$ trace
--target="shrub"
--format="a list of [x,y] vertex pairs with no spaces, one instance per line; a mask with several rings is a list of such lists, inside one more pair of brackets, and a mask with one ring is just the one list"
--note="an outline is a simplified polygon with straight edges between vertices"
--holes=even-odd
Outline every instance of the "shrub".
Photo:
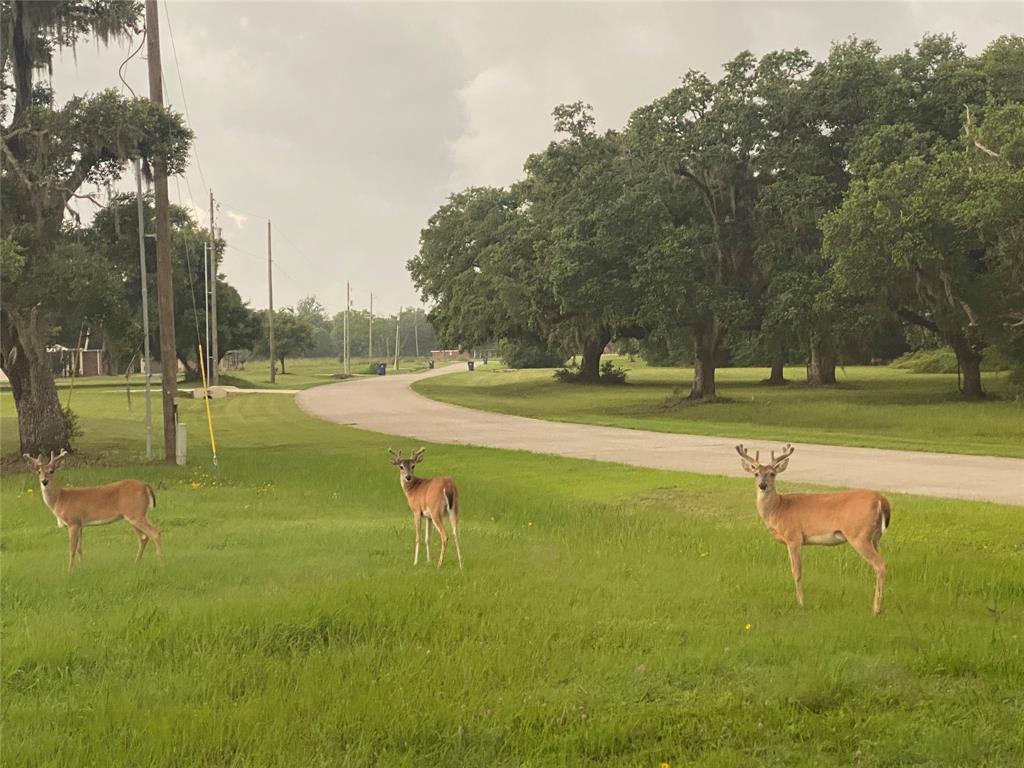
[[539,340],[508,339],[500,342],[498,346],[499,354],[507,367],[520,369],[543,368],[554,368],[564,363],[565,358],[561,353],[551,350]]

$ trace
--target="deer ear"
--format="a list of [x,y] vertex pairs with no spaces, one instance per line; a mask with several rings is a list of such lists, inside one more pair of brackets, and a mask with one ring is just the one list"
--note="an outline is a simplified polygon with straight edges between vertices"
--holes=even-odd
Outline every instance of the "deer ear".
[[774,466],[774,470],[777,474],[785,471],[788,466],[789,462],[789,458],[788,457],[781,460],[776,464]]
[[34,467],[38,466],[37,459],[26,453],[24,453],[23,458]]
[[417,464],[421,462],[425,453],[425,448],[420,448],[413,454],[412,459],[415,464]]
[[749,473],[755,474],[757,470],[755,466],[751,463],[745,459],[741,459],[741,465],[743,469]]

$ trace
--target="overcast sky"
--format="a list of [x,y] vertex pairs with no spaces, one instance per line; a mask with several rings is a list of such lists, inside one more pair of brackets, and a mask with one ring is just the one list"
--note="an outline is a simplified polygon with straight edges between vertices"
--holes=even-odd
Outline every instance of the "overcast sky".
[[[877,40],[886,52],[903,50],[929,32],[955,32],[973,54],[1002,33],[1024,34],[1024,3],[838,3],[500,3],[180,2],[162,3],[161,28],[166,103],[182,112],[186,103],[197,138],[196,155],[184,180],[170,182],[171,200],[205,209],[209,187],[222,204],[218,215],[229,247],[222,269],[253,307],[266,307],[266,218],[274,220],[275,306],[289,305],[312,293],[333,313],[344,307],[345,279],[352,281],[354,305],[365,308],[372,290],[376,310],[390,312],[420,301],[403,265],[417,250],[420,229],[450,193],[470,185],[507,185],[520,176],[524,159],[552,139],[550,110],[559,103],[583,100],[593,105],[599,128],[621,127],[632,110],[669,91],[688,68],[718,74],[722,63],[746,48],[758,53],[799,46],[822,58],[832,42],[853,35]],[[129,51],[126,45],[103,50],[88,44],[63,54],[53,73],[58,98],[120,84],[116,70]],[[127,80],[137,93],[148,94],[144,53],[127,64]]]

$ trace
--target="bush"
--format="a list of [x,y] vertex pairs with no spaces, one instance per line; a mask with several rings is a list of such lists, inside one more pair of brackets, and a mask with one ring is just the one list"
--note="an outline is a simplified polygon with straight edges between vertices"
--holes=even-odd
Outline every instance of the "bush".
[[[606,360],[601,366],[598,384],[625,384],[627,372],[618,366],[611,360]],[[564,383],[582,383],[578,366],[558,368],[554,373],[554,378],[558,381]]]
[[543,368],[553,368],[563,364],[565,359],[561,353],[551,350],[539,340],[508,339],[499,343],[498,348],[499,354],[507,367],[520,369]]
[[[892,367],[907,370],[913,373],[957,373],[957,361],[954,353],[950,347],[933,348],[907,353],[891,363]],[[981,367],[983,371],[990,372],[1007,370],[1008,366],[999,354],[989,351],[983,359]]]
[[68,439],[72,440],[82,435],[82,428],[80,424],[79,419],[76,413],[68,407],[62,407],[61,410]]

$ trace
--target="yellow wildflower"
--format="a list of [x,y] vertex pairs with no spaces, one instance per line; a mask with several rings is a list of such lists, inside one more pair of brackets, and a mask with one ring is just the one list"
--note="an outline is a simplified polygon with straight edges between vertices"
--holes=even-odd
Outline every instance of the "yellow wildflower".
[[748,623],[747,622],[744,626],[744,629],[749,631],[752,627],[752,624]]

